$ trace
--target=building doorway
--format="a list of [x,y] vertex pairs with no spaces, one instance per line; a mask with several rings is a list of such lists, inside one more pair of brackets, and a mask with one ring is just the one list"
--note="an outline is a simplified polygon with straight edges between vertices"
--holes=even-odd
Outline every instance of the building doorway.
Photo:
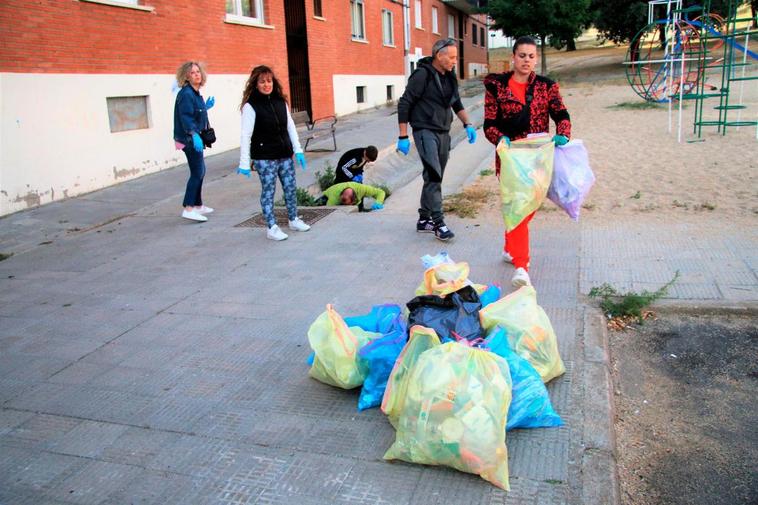
[[292,112],[306,112],[312,117],[308,54],[307,30],[306,21],[305,0],[284,0],[288,65],[290,92],[290,105]]
[[462,81],[465,77],[464,66],[465,65],[464,60],[465,33],[466,28],[465,17],[462,13],[458,13],[458,34],[459,38],[458,59],[458,69],[459,77]]

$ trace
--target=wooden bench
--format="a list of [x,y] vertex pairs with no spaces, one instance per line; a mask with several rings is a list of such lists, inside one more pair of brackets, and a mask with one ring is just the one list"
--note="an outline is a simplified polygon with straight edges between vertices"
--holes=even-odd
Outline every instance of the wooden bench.
[[336,151],[337,147],[335,134],[337,120],[336,116],[328,116],[316,119],[312,121],[307,111],[292,112],[293,120],[298,127],[298,135],[301,142],[306,141],[302,149],[307,152],[310,141],[324,137],[331,136],[333,144],[333,149],[323,148],[311,149],[312,152],[323,151]]

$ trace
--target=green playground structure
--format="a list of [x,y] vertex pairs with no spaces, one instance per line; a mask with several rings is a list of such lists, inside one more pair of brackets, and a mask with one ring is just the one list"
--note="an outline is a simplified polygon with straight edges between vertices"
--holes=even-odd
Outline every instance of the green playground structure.
[[[758,140],[758,110],[755,115],[755,119],[744,119],[741,112],[748,108],[743,102],[745,84],[751,82],[758,83],[758,75],[747,75],[746,70],[755,63],[747,59],[758,60],[758,54],[750,50],[750,39],[758,35],[755,17],[739,18],[737,12],[740,2],[736,0],[729,0],[728,13],[724,23],[724,29],[721,33],[707,22],[698,23],[703,43],[700,58],[700,67],[721,70],[720,86],[715,90],[706,90],[705,75],[698,83],[697,91],[684,98],[695,100],[694,133],[701,139],[703,127],[714,127],[725,136],[729,127],[737,127],[752,126],[756,127],[756,136]],[[715,64],[707,65],[709,55],[707,50],[709,40],[724,41],[721,47],[721,53]],[[705,117],[705,104],[716,97],[720,103],[713,108],[718,112],[718,118],[710,119]],[[733,96],[733,83],[739,83],[739,96],[735,103]],[[710,8],[710,0],[706,0],[703,9]],[[736,119],[732,117],[733,111],[737,113]],[[702,20],[707,20],[704,14]]]
[[[682,8],[682,0],[650,0],[648,25],[639,32],[630,45],[626,63],[629,83],[640,96],[649,101],[669,103],[669,132],[672,127],[672,102],[679,101],[679,141],[682,141],[682,101],[693,100],[695,112],[692,132],[701,140],[703,127],[715,127],[724,136],[730,127],[754,126],[758,137],[758,104],[754,116],[748,119],[741,117],[748,107],[743,101],[745,84],[758,83],[758,74],[754,71],[758,62],[758,52],[750,49],[751,37],[755,48],[758,22],[757,17],[738,17],[738,9],[743,2],[739,0],[728,0],[726,19],[710,13],[711,0],[703,0],[702,5]],[[660,6],[666,7],[666,17],[656,19],[655,9]],[[706,83],[707,77],[717,75],[718,85]],[[710,109],[705,106],[717,98],[719,103]]]

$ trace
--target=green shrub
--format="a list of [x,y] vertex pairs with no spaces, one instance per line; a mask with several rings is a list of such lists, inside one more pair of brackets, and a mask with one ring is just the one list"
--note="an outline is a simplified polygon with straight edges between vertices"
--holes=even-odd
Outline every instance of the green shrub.
[[315,174],[320,190],[323,191],[327,189],[334,184],[335,178],[335,173],[334,169],[331,164],[327,163],[323,175],[320,171],[316,171]]
[[389,187],[387,185],[383,184],[379,184],[375,187],[377,187],[385,192],[385,199],[390,197],[391,193],[391,191]]
[[297,187],[296,190],[297,205],[303,207],[307,207],[316,206],[316,200],[305,188]]

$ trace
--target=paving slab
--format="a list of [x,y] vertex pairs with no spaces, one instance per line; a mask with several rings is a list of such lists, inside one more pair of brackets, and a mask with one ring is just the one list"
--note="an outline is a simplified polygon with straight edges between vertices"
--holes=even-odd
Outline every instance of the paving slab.
[[[554,325],[567,372],[547,386],[564,427],[508,432],[511,491],[507,493],[474,476],[448,469],[381,460],[395,433],[379,410],[357,411],[358,392],[332,388],[307,377],[307,328],[329,302],[345,315],[364,313],[375,303],[406,303],[423,276],[419,256],[446,249],[454,259],[470,261],[474,281],[501,283],[507,293],[512,267],[501,260],[502,223],[498,220],[446,218],[457,239],[445,244],[413,230],[421,185],[419,160],[394,153],[395,119],[391,110],[380,109],[342,120],[337,142],[342,146],[381,144],[382,158],[368,173],[395,189],[383,212],[357,213],[343,207],[319,220],[308,233],[293,233],[286,242],[270,242],[261,228],[235,227],[259,210],[257,184],[229,175],[237,163],[235,151],[208,157],[207,197],[218,210],[202,225],[183,222],[176,216],[187,167],[148,176],[95,193],[0,219],[0,252],[14,252],[0,268],[0,503],[144,503],[559,504],[616,503],[617,497],[610,388],[601,316],[585,297],[592,287],[608,281],[618,289],[655,289],[679,270],[682,277],[671,289],[666,302],[697,305],[719,303],[749,307],[758,299],[756,231],[719,227],[717,223],[629,223],[624,227],[586,220],[578,224],[555,214],[534,220],[532,274],[539,300]],[[483,138],[468,146],[457,126],[457,141],[442,190],[449,195],[492,164],[492,150]],[[336,161],[340,153],[313,154],[309,171],[297,174],[301,185],[312,185],[314,171]],[[481,95],[465,99],[481,122]]]

